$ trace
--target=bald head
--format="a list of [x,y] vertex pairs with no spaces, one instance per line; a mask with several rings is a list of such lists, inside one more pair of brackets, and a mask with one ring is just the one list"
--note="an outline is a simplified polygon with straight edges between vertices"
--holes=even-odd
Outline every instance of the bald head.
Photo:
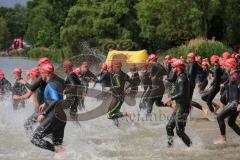
[[65,60],[63,63],[63,68],[65,73],[71,73],[73,70],[73,63],[69,60]]

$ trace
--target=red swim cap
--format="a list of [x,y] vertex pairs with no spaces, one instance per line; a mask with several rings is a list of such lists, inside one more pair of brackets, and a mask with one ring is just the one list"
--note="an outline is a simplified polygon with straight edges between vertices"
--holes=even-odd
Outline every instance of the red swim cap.
[[180,68],[178,69],[184,70],[185,68],[185,64],[183,60],[179,59],[178,59],[174,62],[173,62],[172,66],[175,68]]
[[40,65],[44,63],[51,63],[51,60],[47,57],[43,57],[38,60],[38,64]]
[[20,75],[22,74],[22,72],[21,68],[16,67],[15,69],[14,67],[13,74]]
[[82,75],[82,71],[81,68],[76,68],[76,70],[75,68],[73,72],[78,76],[81,76]]
[[42,63],[44,64],[40,65],[40,69],[41,73],[49,75],[47,74],[53,74],[54,72],[54,65],[50,63]]
[[102,70],[107,71],[108,66],[107,65],[106,63],[103,63],[100,65],[101,69]]
[[0,71],[0,77],[3,78],[4,77],[4,73],[1,69]]
[[33,67],[30,72],[33,76],[37,77],[41,76],[40,75],[39,67]]
[[237,65],[236,59],[234,58],[230,58],[226,60],[225,65],[233,69],[236,69]]
[[229,52],[224,52],[222,55],[222,56],[224,59],[228,59],[232,57],[231,56]]
[[215,55],[212,55],[210,59],[211,62],[213,63],[217,63],[219,60],[219,56]]
[[147,61],[149,62],[150,61],[156,62],[158,58],[156,54],[150,54],[148,57]]

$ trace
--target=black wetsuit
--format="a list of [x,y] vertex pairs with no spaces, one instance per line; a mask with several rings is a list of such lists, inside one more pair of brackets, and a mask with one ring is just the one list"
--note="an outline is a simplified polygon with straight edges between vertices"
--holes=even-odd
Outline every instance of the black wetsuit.
[[174,70],[170,71],[166,80],[170,83],[169,88],[169,95],[167,96],[171,96],[175,94],[175,85],[174,84],[177,78],[177,74],[174,72],[172,71]]
[[79,94],[78,92],[81,85],[81,82],[78,77],[74,72],[70,73],[65,79],[65,83],[66,87],[64,91],[65,96],[66,94],[66,99],[68,99],[70,107],[71,114],[72,112],[73,114],[77,112],[77,108],[79,104],[79,100],[81,99],[82,95],[81,91]]
[[0,80],[0,99],[4,98],[4,97],[6,93],[11,91],[12,89],[11,84],[6,78],[2,78],[2,80]]
[[165,69],[167,72],[168,75],[172,70],[171,63],[169,62],[165,64],[164,65]]
[[112,73],[111,80],[112,86],[111,84],[111,89],[113,98],[109,106],[108,113],[108,118],[111,119],[117,119],[123,117],[122,111],[121,113],[120,111],[121,107],[124,101],[125,93],[125,86],[126,82],[132,83],[130,78],[127,74],[122,71],[118,72],[120,73]]
[[133,95],[132,95],[134,98],[138,91],[138,86],[139,86],[141,82],[140,77],[138,72],[135,72],[131,74],[133,75],[129,78],[131,78],[131,82],[133,83],[130,84],[131,92]]
[[[57,145],[61,145],[63,141],[64,131],[64,130],[66,123],[66,116],[63,109],[64,109],[62,105],[61,104],[63,96],[63,91],[65,87],[64,82],[55,76],[50,79],[50,80],[47,84],[44,91],[44,100],[47,107],[46,108],[43,113],[45,117],[43,121],[35,130],[32,137],[31,142],[38,147],[52,151],[54,151],[54,146]],[[52,134],[52,143],[51,143],[43,138],[50,134]]]
[[[12,88],[12,95],[15,96],[13,95],[21,96],[25,94],[27,90],[26,91],[25,85],[20,84],[19,81],[20,80],[22,80],[22,78],[20,78],[16,80]],[[25,101],[23,100],[13,100],[13,109],[15,110],[19,107],[23,107],[24,109],[25,105]]]
[[138,92],[138,86],[139,86],[141,82],[140,77],[138,72],[133,72],[130,78],[131,80],[131,84],[130,84],[125,88],[128,89],[130,88],[130,92],[128,96],[126,96],[125,101],[129,106],[135,106],[136,104],[136,98],[135,100],[136,95]]
[[221,69],[219,64],[218,64],[214,66],[213,76],[214,76],[213,80],[211,84],[211,88],[212,87],[208,92],[203,94],[201,98],[206,102],[207,102],[207,104],[211,112],[214,112],[214,108],[212,104],[212,101],[218,92],[219,92],[220,88],[221,81],[221,77],[223,73],[222,69]]
[[[96,80],[96,76],[88,69],[84,72],[83,73],[80,79],[81,79],[82,85],[86,87],[85,88],[84,92],[86,95],[88,90],[89,84],[90,81],[94,81]],[[85,109],[84,99],[83,95],[79,100],[80,100],[79,104],[83,110],[84,109]],[[91,79],[88,79],[89,78]]]
[[198,76],[198,81],[200,86],[199,87],[199,91],[200,95],[202,93],[204,93],[204,91],[208,84],[208,77],[211,72],[209,69],[200,69]]
[[[37,101],[38,105],[42,105],[44,102],[44,91],[47,84],[45,81],[44,82],[41,76],[39,77],[38,77],[36,81],[32,84],[26,83],[26,85],[25,85],[31,92],[35,92],[35,93],[37,97]],[[27,119],[24,124],[24,127],[27,135],[30,136],[33,132],[33,125],[37,122],[37,118],[39,114],[39,110],[35,110],[33,114],[27,118]],[[57,79],[63,83],[64,82],[63,79],[62,79],[56,75],[54,75],[55,79]],[[35,106],[33,107],[37,107],[39,106]]]
[[236,71],[230,75],[229,80],[228,89],[227,87],[228,95],[229,95],[228,98],[229,102],[228,103],[224,108],[218,115],[217,118],[221,134],[221,135],[225,135],[226,133],[226,128],[224,120],[225,118],[229,117],[228,121],[228,125],[240,136],[240,129],[238,125],[237,125],[235,121],[239,114],[239,112],[237,112],[237,108],[239,103],[240,90],[239,86],[240,82],[240,74]]
[[140,101],[139,107],[140,109],[144,109],[147,108],[147,100],[150,93],[151,87],[152,89],[151,84],[150,73],[148,71],[144,71],[144,73],[143,71],[140,77],[141,81],[144,91],[141,98],[141,103]]
[[111,85],[111,73],[109,72],[101,72],[99,76],[98,75],[99,79],[96,80],[95,83],[101,83],[103,89],[105,87],[110,87]]
[[[106,87],[111,87],[111,73],[109,72],[101,72],[97,77],[95,81],[94,87],[96,83],[101,83],[102,89]],[[102,92],[96,96],[97,100],[105,100],[105,98],[107,98],[108,93]]]
[[199,72],[200,67],[197,62],[193,61],[194,62],[190,62],[187,66],[186,72],[189,80],[190,86],[190,97],[192,101],[192,98],[194,91],[196,83],[196,79]]
[[147,112],[148,114],[152,113],[153,104],[156,103],[157,106],[164,106],[162,101],[163,95],[165,91],[165,87],[163,81],[163,76],[166,75],[167,75],[167,73],[164,67],[159,63],[155,63],[150,65],[150,73],[151,83],[152,85],[150,90],[148,91],[150,92],[148,96],[147,108]]
[[169,140],[168,142],[169,146],[171,146],[173,142],[174,131],[173,131],[176,126],[176,132],[177,134],[183,141],[187,146],[190,146],[192,142],[191,141],[187,134],[185,132],[185,127],[187,122],[187,118],[189,114],[190,110],[190,102],[191,104],[190,92],[189,88],[190,88],[189,82],[186,73],[181,73],[180,76],[179,74],[175,83],[176,89],[175,93],[171,98],[172,102],[174,99],[176,102],[176,109],[173,113],[166,127],[167,132]]
[[221,77],[221,84],[225,85],[224,86],[224,88],[220,90],[220,100],[222,104],[227,105],[228,101],[228,88],[229,78],[228,80],[229,76],[228,73],[224,72],[223,73]]

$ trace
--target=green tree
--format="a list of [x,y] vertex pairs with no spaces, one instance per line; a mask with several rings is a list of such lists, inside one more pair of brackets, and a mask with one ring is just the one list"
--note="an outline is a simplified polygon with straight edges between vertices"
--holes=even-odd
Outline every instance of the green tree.
[[201,30],[200,25],[201,11],[197,7],[196,3],[191,0],[184,0],[186,1],[178,0],[155,0],[151,1],[145,0],[141,0],[136,6],[138,18],[138,25],[140,26],[141,30],[139,34],[145,44],[150,48],[156,49],[161,48],[167,48],[173,45],[179,45],[184,41],[190,39],[199,35]]
[[83,41],[87,41],[93,46],[102,49],[110,42],[117,44],[128,41],[135,47],[136,43],[131,42],[137,42],[138,29],[136,21],[136,13],[134,8],[136,1],[130,0],[94,0],[91,1],[81,1],[70,9],[69,13],[64,26],[61,31],[61,39],[64,45],[68,46],[74,52],[79,51],[79,42]]
[[47,0],[40,1],[42,2],[36,1],[34,4],[30,3],[28,7],[27,27],[25,37],[26,39],[36,46],[50,47],[53,43],[53,39],[52,39],[54,31],[53,25],[51,21],[49,19],[50,15],[48,14],[51,12],[52,8],[48,3]]
[[9,46],[11,42],[10,38],[10,34],[9,30],[7,26],[7,21],[2,17],[0,17],[0,49],[7,49]]
[[240,8],[240,4],[238,0],[230,0],[232,1],[227,1],[227,3],[226,7],[224,20],[226,28],[225,36],[225,40],[231,44],[232,45],[239,45],[240,43],[240,16],[239,12]]

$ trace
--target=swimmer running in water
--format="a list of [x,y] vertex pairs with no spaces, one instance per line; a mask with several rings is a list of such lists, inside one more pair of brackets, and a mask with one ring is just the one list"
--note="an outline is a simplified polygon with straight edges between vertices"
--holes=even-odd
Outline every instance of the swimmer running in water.
[[[17,95],[17,96],[21,96],[25,94],[27,91],[26,87],[20,83],[19,82],[21,79],[22,81],[22,72],[21,68],[14,68],[13,73],[15,81],[16,80],[12,88],[12,96]],[[23,100],[14,100],[13,98],[13,109],[15,110],[19,108],[20,107],[25,108],[25,101]]]
[[236,124],[236,120],[239,114],[240,110],[239,100],[240,92],[240,75],[238,71],[237,73],[237,63],[235,59],[233,58],[229,58],[231,59],[226,60],[225,64],[225,68],[226,70],[229,74],[229,81],[227,90],[228,92],[228,103],[224,108],[219,114],[217,117],[218,123],[220,129],[221,135],[220,140],[216,143],[219,144],[225,144],[227,143],[226,132],[226,128],[224,120],[227,118],[228,118],[228,124],[240,137],[240,127]]
[[168,138],[168,144],[170,148],[173,144],[174,128],[176,128],[176,132],[177,134],[188,147],[190,147],[192,143],[190,139],[186,133],[185,132],[185,127],[187,122],[187,118],[189,114],[191,105],[191,101],[189,81],[186,74],[185,72],[184,74],[185,66],[184,62],[180,58],[173,63],[173,70],[177,75],[177,79],[175,83],[176,90],[174,95],[173,95],[169,98],[167,98],[164,102],[164,104],[170,104],[172,100],[173,101],[176,101],[176,108],[173,113],[166,127]]
[[131,83],[130,77],[120,69],[122,68],[122,62],[113,62],[112,68],[111,81],[112,82],[111,87],[107,87],[103,88],[103,91],[108,93],[111,92],[112,94],[112,100],[109,106],[108,111],[108,119],[114,120],[114,124],[117,126],[119,126],[119,124],[118,119],[125,116],[129,117],[130,120],[132,120],[132,114],[129,112],[120,112],[121,107],[124,101],[125,93],[125,83],[127,82]]
[[[63,98],[64,83],[57,78],[54,74],[54,68],[53,64],[49,63],[45,63],[41,65],[40,64],[40,69],[42,80],[46,82],[47,84],[44,91],[44,104],[43,104],[39,107],[41,112],[42,113],[38,116],[37,120],[40,124],[39,125],[35,130],[32,137],[31,142],[38,147],[52,151],[61,155],[64,153],[64,149],[61,146],[63,142],[64,132],[65,127],[66,123],[66,116],[61,105],[57,105],[59,101],[60,103]],[[44,139],[48,134],[52,134],[51,141],[52,139],[52,143]]]

